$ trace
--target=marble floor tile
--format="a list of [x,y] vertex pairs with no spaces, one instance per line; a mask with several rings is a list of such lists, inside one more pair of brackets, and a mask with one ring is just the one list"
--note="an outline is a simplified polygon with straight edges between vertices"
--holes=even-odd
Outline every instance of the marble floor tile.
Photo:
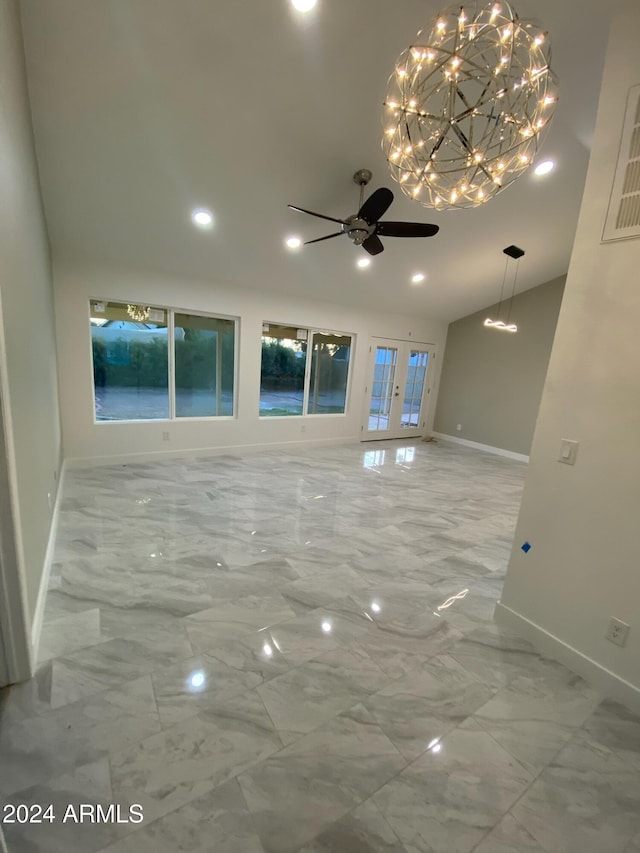
[[[4,824],[6,841],[11,853],[65,853],[76,850],[88,853],[94,853],[124,834],[126,825],[113,822],[96,824],[86,819],[80,823],[80,806],[101,806],[106,813],[113,800],[108,759],[106,756],[88,764],[79,766],[69,773],[23,790],[5,799],[5,803],[26,807],[32,810],[51,805],[51,821]],[[121,810],[123,820],[129,817],[128,809]],[[35,815],[41,816],[40,812],[30,811]]]
[[350,597],[332,602],[325,607],[318,607],[295,618],[274,626],[269,630],[273,641],[290,664],[297,666],[328,651],[351,645],[357,640],[374,631],[375,625]]
[[638,835],[634,837],[624,849],[624,853],[640,853],[640,832]]
[[236,780],[231,780],[168,814],[151,822],[146,821],[141,826],[121,840],[102,849],[99,853],[176,853],[180,851],[186,853],[264,853],[264,849],[255,831],[243,796]]
[[387,683],[388,679],[364,651],[355,647],[328,652],[260,686],[257,690],[284,743],[288,743],[311,731],[332,717],[364,699]]
[[267,631],[261,631],[230,640],[220,642],[208,652],[167,667],[156,669],[152,676],[159,716],[163,727],[167,727],[210,707],[215,707],[219,701],[247,691],[288,670],[289,664],[278,650]]
[[508,685],[518,677],[532,672],[540,656],[529,642],[496,625],[489,623],[475,629],[462,638],[450,650],[451,655],[466,669],[485,683],[497,689]]
[[277,624],[295,617],[295,613],[283,597],[276,592],[269,595],[250,595],[235,600],[220,602],[212,607],[192,614],[184,621],[186,631],[195,651],[205,651],[221,641],[245,635]]
[[603,701],[587,720],[582,728],[589,741],[600,748],[610,751],[632,764],[640,776],[640,716],[630,711],[622,705],[612,701]]
[[160,725],[150,677],[146,676],[114,689],[35,717],[2,728],[0,732],[0,793],[10,794],[68,772],[75,766],[83,765],[159,731]]
[[366,588],[368,584],[361,576],[346,564],[340,564],[281,586],[280,591],[292,608],[299,614],[304,614],[309,610],[328,605],[337,599],[345,598],[353,593]]
[[13,685],[0,690],[0,731],[15,723],[31,717],[46,713],[51,710],[51,698],[52,662],[48,661],[38,666],[33,678],[28,681]]
[[407,853],[405,848],[383,817],[373,801],[368,800],[322,832],[311,842],[300,849],[298,853],[335,853],[335,851],[350,851],[350,853]]
[[100,628],[100,611],[96,608],[63,616],[43,625],[40,641],[38,659],[40,663],[74,651],[99,643],[101,639]]
[[254,690],[244,694],[220,701],[211,707],[133,745],[111,753],[112,786],[116,801],[123,799],[142,804],[149,820],[165,815],[212,790],[217,786],[280,749],[282,744],[260,698]]
[[493,623],[493,609],[500,596],[526,470],[524,464],[451,444],[382,441],[374,444],[276,449],[66,471],[36,678],[0,692],[0,799],[17,803],[84,798],[91,804],[144,805],[144,824],[44,830],[36,825],[12,833],[10,853],[114,853],[179,851],[233,853],[502,853],[640,853],[639,803],[640,720],[619,705],[603,702],[585,682]]
[[623,851],[640,831],[640,788],[637,769],[613,752],[606,751],[580,733],[573,738],[553,759],[514,807],[513,815],[544,848],[555,853],[595,853]]
[[408,853],[469,853],[508,810],[531,782],[532,776],[486,733],[457,729],[432,748],[377,792],[373,799],[385,818],[404,844]]
[[363,707],[358,705],[335,718],[238,778],[266,853],[288,853],[307,843],[327,827],[369,796],[406,766],[406,762]]
[[423,753],[433,741],[437,740],[464,721],[493,695],[493,691],[445,655],[433,658],[392,682],[365,701],[365,705],[385,733],[404,756],[411,760]]
[[184,626],[177,624],[156,628],[142,627],[127,637],[113,639],[56,659],[52,664],[51,706],[55,708],[147,674],[173,661],[179,661],[194,654]]
[[563,667],[549,661],[550,672],[543,677],[537,671],[531,675],[518,677],[475,712],[474,719],[499,743],[533,772],[537,772],[547,765],[562,746],[567,743],[574,733],[587,719],[598,705],[599,697],[595,690],[590,690],[584,681]]
[[395,679],[410,672],[426,661],[452,649],[464,637],[460,631],[452,627],[446,619],[428,618],[423,619],[422,630],[412,634],[395,630],[389,626],[380,626],[378,630],[369,632],[358,640],[358,644],[390,679]]
[[474,853],[548,853],[515,819],[511,814],[507,814],[483,840],[474,850]]

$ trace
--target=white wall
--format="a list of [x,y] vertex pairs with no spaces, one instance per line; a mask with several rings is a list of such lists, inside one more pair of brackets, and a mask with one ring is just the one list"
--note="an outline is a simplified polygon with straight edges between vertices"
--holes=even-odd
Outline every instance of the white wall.
[[33,617],[41,584],[51,525],[51,506],[55,500],[61,457],[61,438],[57,391],[56,357],[49,248],[40,194],[23,57],[22,38],[17,0],[0,0],[0,324],[0,370],[1,394],[4,411],[13,515],[17,529],[16,544],[18,570],[25,588],[29,614]]
[[[84,269],[56,266],[54,277],[57,334],[61,382],[60,388],[65,458],[97,460],[134,454],[161,453],[306,441],[359,440],[363,415],[363,393],[367,378],[370,336],[387,337],[434,344],[436,352],[442,353],[447,327],[446,322],[372,313],[301,298],[293,300],[256,289],[238,290],[214,283],[163,278],[156,275],[108,270]],[[130,423],[95,423],[92,390],[92,371],[88,305],[90,297],[187,309],[240,317],[239,366],[237,417],[230,420],[182,420]],[[351,391],[346,415],[314,415],[301,418],[258,418],[262,322],[266,321],[352,333],[356,338],[352,362]],[[435,401],[440,358],[436,358],[429,380],[432,390],[429,399]],[[430,407],[425,433],[432,427],[434,406]],[[162,432],[170,431],[170,442],[162,441]]]
[[[640,82],[640,8],[618,14],[612,29],[585,192],[562,305],[536,429],[512,557],[497,618],[518,627],[552,653],[626,701],[640,707],[640,561],[638,547],[638,520],[640,516],[640,357],[637,344],[640,325],[640,238],[604,244],[600,242],[613,179],[628,88]],[[625,649],[611,644],[604,637],[610,615],[632,625]],[[575,467],[556,462],[562,437],[580,441]],[[527,556],[519,548],[525,539],[534,546]]]

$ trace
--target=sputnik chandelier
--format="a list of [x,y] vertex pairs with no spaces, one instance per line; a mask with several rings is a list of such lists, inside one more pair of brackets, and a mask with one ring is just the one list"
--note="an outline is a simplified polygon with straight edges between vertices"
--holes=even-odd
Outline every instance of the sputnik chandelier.
[[149,319],[151,308],[132,304],[127,304],[127,313],[131,318],[133,320],[139,322],[144,322]]
[[475,207],[489,200],[525,172],[533,161],[552,118],[557,98],[557,81],[550,67],[551,56],[548,35],[533,23],[520,20],[512,7],[506,2],[472,2],[451,6],[439,15],[432,26],[419,32],[415,40],[399,57],[388,84],[383,121],[383,149],[392,175],[406,194],[428,207],[447,209]]

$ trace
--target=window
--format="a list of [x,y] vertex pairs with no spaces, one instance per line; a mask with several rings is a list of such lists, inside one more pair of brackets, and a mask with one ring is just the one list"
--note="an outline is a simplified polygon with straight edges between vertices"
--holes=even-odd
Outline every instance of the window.
[[271,323],[263,323],[260,401],[260,416],[285,416],[311,414],[337,414],[345,412],[352,339],[351,335],[329,332],[323,332]]
[[336,335],[325,333],[313,333],[313,339],[308,414],[331,413],[341,413],[345,412],[348,374],[351,348],[351,336]]
[[235,321],[181,313],[176,313],[174,338],[175,354],[175,417],[203,417],[223,415],[233,416],[234,377]]
[[90,304],[95,406],[95,416],[97,421],[123,421],[164,419],[190,417],[232,416],[234,412],[235,320],[176,312],[162,308],[123,303],[91,300]]
[[167,311],[158,308],[135,306],[113,302],[91,302],[91,326],[96,420],[104,421],[154,419],[168,419],[170,414],[169,387]]

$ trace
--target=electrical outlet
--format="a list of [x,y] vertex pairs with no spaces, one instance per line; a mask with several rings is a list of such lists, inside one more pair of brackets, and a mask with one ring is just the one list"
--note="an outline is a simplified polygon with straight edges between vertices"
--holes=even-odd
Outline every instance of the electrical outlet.
[[48,504],[49,510],[50,512],[52,509],[52,496],[51,492],[48,492],[47,495]]
[[170,439],[170,435],[169,431],[163,431],[162,434],[162,440],[165,441],[169,441]]
[[304,433],[306,432],[306,425],[301,425],[301,432]]
[[457,431],[461,431],[462,427],[462,424],[458,424],[457,423],[456,428]]
[[612,617],[609,622],[608,629],[605,636],[612,643],[622,647],[626,644],[630,626],[618,619]]

